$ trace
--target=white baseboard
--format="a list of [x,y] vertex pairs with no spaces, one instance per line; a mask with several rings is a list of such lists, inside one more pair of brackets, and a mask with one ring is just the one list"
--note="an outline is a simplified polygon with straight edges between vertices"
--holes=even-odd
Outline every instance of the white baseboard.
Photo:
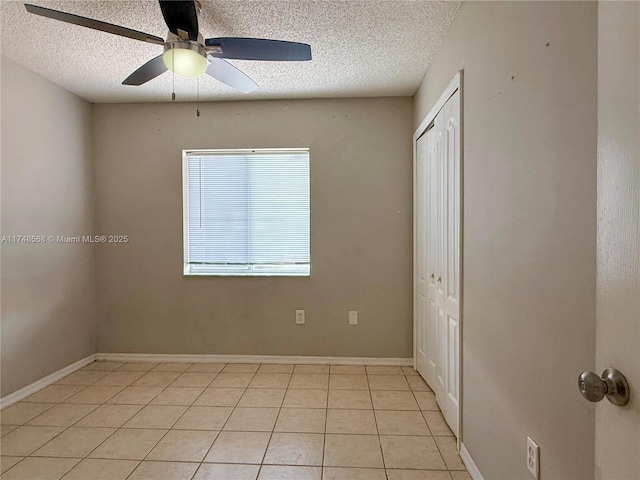
[[461,443],[460,453],[460,457],[461,457],[466,467],[469,474],[473,480],[484,480],[483,477],[475,463],[470,454],[463,443]]
[[167,362],[190,363],[266,363],[289,364],[322,364],[345,365],[364,365],[403,366],[413,366],[413,358],[388,358],[366,357],[340,357],[306,356],[257,355],[235,355],[213,354],[146,354],[124,353],[96,353],[96,360],[111,361],[142,362]]
[[10,406],[40,390],[50,385],[96,360],[96,355],[92,354],[47,376],[0,399],[0,410]]

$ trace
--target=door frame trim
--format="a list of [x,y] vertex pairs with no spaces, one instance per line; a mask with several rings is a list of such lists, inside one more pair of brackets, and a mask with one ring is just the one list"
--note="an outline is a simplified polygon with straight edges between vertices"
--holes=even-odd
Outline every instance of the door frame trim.
[[450,97],[458,90],[460,95],[460,234],[459,254],[460,258],[459,273],[460,283],[459,314],[458,363],[459,367],[458,386],[459,397],[458,412],[458,450],[461,445],[463,434],[463,377],[463,338],[464,326],[463,317],[464,295],[463,281],[464,277],[464,252],[463,248],[464,230],[464,119],[463,71],[461,68],[454,76],[435,103],[421,122],[413,134],[413,259],[413,367],[417,372],[417,328],[416,315],[418,310],[416,297],[417,273],[416,265],[417,253],[416,206],[417,167],[416,156],[417,152],[416,145],[419,138],[426,133],[429,127]]

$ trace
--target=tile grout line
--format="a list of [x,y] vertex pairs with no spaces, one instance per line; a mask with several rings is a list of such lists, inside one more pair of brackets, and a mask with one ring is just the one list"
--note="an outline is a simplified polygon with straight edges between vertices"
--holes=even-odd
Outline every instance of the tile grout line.
[[[3,475],[10,471],[10,470],[14,468],[23,462],[24,462],[25,459],[30,458],[27,456],[25,456],[15,464],[13,465],[8,469],[4,472],[1,474]],[[69,472],[65,472],[65,474],[67,473]],[[71,468],[73,468],[72,466]],[[75,465],[74,466],[75,468]]]
[[[198,462],[199,463],[198,467],[194,473],[191,479],[195,478],[195,477],[202,467],[204,461],[209,454],[215,443],[221,434],[224,430],[224,428],[235,411],[239,404],[241,399],[247,391],[249,385],[259,370],[261,363],[258,367],[254,372],[246,386],[244,388],[242,393],[233,407],[227,418],[224,422],[214,440],[203,457],[202,461]],[[231,364],[225,364],[225,366],[216,376],[216,379],[220,373],[223,373],[225,368]],[[225,388],[238,388],[236,387],[222,387]],[[240,372],[232,372],[235,373],[242,373]]]
[[[7,470],[6,473],[21,463],[28,458],[65,458],[63,457],[40,457],[32,455],[37,451],[61,435],[101,406],[105,404],[104,402],[97,407],[78,420],[70,426],[59,426],[64,429],[49,440],[35,449],[30,454],[26,455],[18,462]],[[28,422],[33,420],[44,413],[54,408],[55,406],[65,404],[64,402],[70,398],[83,391],[89,386],[93,386],[98,381],[116,370],[111,371],[106,371],[107,373],[93,382],[87,385],[74,385],[59,383],[57,382],[51,385],[70,386],[82,386],[81,389],[69,396],[56,403],[50,408],[42,412],[18,427],[18,428],[26,426]],[[67,475],[70,471],[91,454],[96,449],[92,449],[85,457],[79,458],[79,461],[63,474],[63,477]],[[118,429],[117,427],[105,440],[98,445],[100,445],[114,434]],[[101,371],[99,370],[85,370],[81,369],[77,371]],[[27,403],[49,403],[47,402],[24,402]],[[74,372],[66,376],[72,375],[78,372]],[[109,400],[119,393],[119,392],[108,399]],[[75,405],[70,403],[65,405]],[[63,377],[62,380],[67,377]],[[79,457],[70,457],[75,458]]]
[[[106,404],[106,402],[120,393],[125,387],[107,399],[70,426],[67,427],[57,435],[30,454],[28,457],[34,457],[33,453],[35,453],[38,449],[43,447],[52,441],[57,437],[71,428],[87,416],[102,406]],[[74,458],[79,458],[79,461],[63,474],[62,479],[73,469],[88,457],[91,453],[115,434],[120,428],[115,428],[113,432],[109,435],[93,449],[83,457],[71,457]],[[61,406],[66,400],[85,390],[90,386],[94,386],[97,381],[107,376],[115,370],[112,370],[92,383],[86,386],[74,394],[56,404]],[[111,428],[109,427],[85,427],[87,428]],[[63,457],[41,457],[44,458],[65,458]],[[74,405],[72,402],[65,405]],[[100,371],[98,370],[85,370],[88,371]],[[77,427],[80,428],[85,428],[83,427]]]
[[376,411],[369,381],[369,372],[365,366],[365,372],[367,380],[368,390],[372,405],[372,410],[376,427],[377,434],[379,447],[382,461],[382,466],[384,470],[385,479],[389,480],[388,479],[388,475],[384,455],[380,433],[378,425]]
[[[406,379],[408,384],[409,383],[410,389],[412,396],[418,407],[418,411],[419,411],[424,421],[427,426],[427,428],[433,438],[433,433],[426,419],[416,396],[416,391],[414,391],[410,384],[407,379],[408,375],[405,374],[405,381]],[[404,370],[403,373],[404,375]]]
[[[188,411],[192,404],[187,406],[185,410],[167,430],[163,436],[154,444],[152,448],[150,448],[146,455],[142,458],[136,466],[125,478],[125,480],[129,479],[137,469],[145,460],[149,455],[158,445],[169,433],[172,429],[186,413]],[[183,374],[194,364],[191,364],[185,371],[181,372],[179,376],[175,379],[161,391],[148,402],[145,407],[150,405],[153,400],[154,400],[165,391]],[[218,372],[216,374],[209,384],[213,382],[213,380],[218,376]],[[195,475],[195,470],[194,472],[191,478]],[[134,418],[139,412],[131,418]]]
[[[115,429],[114,432],[88,453],[81,461],[88,459],[90,455],[102,445],[110,438],[114,436],[118,431],[122,430],[127,423],[138,414],[165,390],[169,387],[166,386],[145,404],[133,415],[120,426]],[[137,461],[137,464],[125,478],[124,480],[128,479],[138,467],[150,452],[167,434],[169,431],[168,429],[163,436],[156,442],[142,460],[126,459],[116,459],[119,460]],[[141,378],[152,371],[156,367],[152,367],[149,371],[144,372],[138,379],[132,381],[129,385],[124,387],[117,393],[105,401],[100,405],[107,405],[107,402],[132,385]],[[124,362],[121,366],[111,371],[108,375],[124,367],[129,362]],[[78,462],[77,466],[81,462]],[[63,478],[60,480],[64,480],[64,476]],[[69,473],[68,471],[65,476]]]
[[[59,457],[54,457],[38,456],[34,455],[37,451],[45,446],[57,438],[72,427],[76,422],[69,426],[45,426],[27,425],[28,421],[26,423],[18,427],[18,428],[26,426],[46,428],[63,428],[60,432],[50,439],[23,457],[24,458],[8,469],[7,472],[12,469],[27,458],[61,458]],[[76,392],[68,397],[57,403],[52,407],[44,412],[42,412],[31,419],[29,421],[33,420],[47,411],[48,411],[56,407],[55,406],[63,404],[66,400],[86,389],[86,387],[91,385],[86,385],[81,389]],[[69,471],[77,465],[82,459],[70,468]],[[92,412],[88,412],[85,416],[89,415]],[[36,402],[24,402],[27,403],[38,403]],[[84,416],[79,420],[77,421],[81,421]],[[114,431],[109,437],[116,432]],[[69,472],[67,471],[64,475],[65,475]],[[70,405],[75,405],[73,404],[67,404]],[[76,457],[70,457],[73,458],[78,458]]]
[[330,384],[331,376],[330,369],[329,365],[329,371],[327,375],[327,392],[324,411],[325,411],[324,431],[323,436],[322,455],[320,471],[320,479],[323,480],[325,477],[325,456],[326,446],[327,432],[327,428],[329,409],[328,405],[329,401]]
[[[141,412],[145,407],[150,405],[152,401],[168,388],[171,384],[168,385],[161,388],[163,389],[159,392],[145,404],[141,406],[140,410],[133,415],[120,426],[115,428],[114,432],[105,439],[78,462],[79,463],[84,460],[89,458],[90,455],[109,439],[116,434],[116,433],[124,428],[125,424]],[[129,478],[135,471],[148,455],[157,445],[168,433],[172,427],[170,427],[165,433],[153,446],[145,456],[142,460],[126,459],[116,459],[119,460],[125,460],[136,461],[138,462],[131,472],[126,476],[125,480]],[[139,378],[134,380],[127,386],[124,386],[121,390],[103,402],[100,406],[107,405],[107,402],[132,385],[141,378],[147,374],[152,372],[159,364],[144,372],[143,371]],[[124,362],[121,366],[113,370],[109,371],[109,373],[101,378],[104,378],[114,372],[119,371],[128,371],[126,370],[119,370],[122,368],[129,362]],[[186,413],[186,409],[183,413],[173,425]],[[98,407],[88,414],[88,415],[100,407]],[[91,427],[94,428],[103,428],[101,427]],[[178,377],[183,373],[182,371],[178,376]],[[165,430],[163,429],[157,429],[160,430]],[[99,381],[100,379],[96,380]]]
[[[256,478],[257,479],[259,478],[264,464],[269,447],[271,443],[278,419],[279,419],[283,407],[284,401],[284,395],[277,414],[276,419],[272,428],[270,436],[265,449],[262,460],[260,464]],[[293,374],[293,369],[287,382],[287,386],[285,389],[285,395],[286,397],[286,392],[289,388]],[[264,365],[261,362],[260,366]],[[295,365],[294,368],[295,371]]]
[[[217,377],[220,372],[210,372],[215,374],[211,381],[209,383],[190,405],[187,405],[187,408],[185,410],[167,431],[153,446],[136,466],[124,480],[129,479],[137,469],[145,460],[148,456],[156,447],[168,434],[172,429],[193,405],[198,398],[203,394],[206,389]],[[171,386],[174,382],[178,380],[182,374],[186,373],[194,364],[192,363],[187,369],[181,372],[180,375],[150,400],[141,410],[146,406],[151,405],[151,402],[154,400]],[[158,364],[150,369],[147,373],[151,372],[162,363],[158,363]],[[191,477],[192,480],[196,473],[199,468],[199,465],[194,471]],[[125,362],[120,368],[124,367],[128,362]],[[139,412],[138,412],[131,418],[135,417]],[[226,363],[225,365],[221,371],[226,367]],[[121,428],[131,419],[129,419]],[[200,462],[194,462],[197,463],[202,463]],[[215,437],[214,440],[215,443]]]
[[[441,450],[430,427],[425,416],[415,395],[416,391],[412,388],[410,383],[408,381],[406,373],[405,378],[411,389],[412,395],[414,399],[418,405],[419,411],[426,424],[428,429],[431,434],[431,437],[436,446],[436,448],[442,459],[444,464],[445,464],[446,470],[450,478],[452,478],[448,465],[442,454]],[[432,394],[434,392],[428,384],[427,385],[431,390]],[[417,375],[422,378],[419,374]]]

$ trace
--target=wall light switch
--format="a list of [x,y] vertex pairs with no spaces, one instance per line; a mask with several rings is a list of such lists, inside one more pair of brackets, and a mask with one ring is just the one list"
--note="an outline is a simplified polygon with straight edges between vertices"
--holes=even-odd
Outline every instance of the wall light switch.
[[358,325],[358,312],[356,311],[349,311],[349,325]]
[[301,325],[305,324],[305,311],[303,310],[296,310],[296,324]]

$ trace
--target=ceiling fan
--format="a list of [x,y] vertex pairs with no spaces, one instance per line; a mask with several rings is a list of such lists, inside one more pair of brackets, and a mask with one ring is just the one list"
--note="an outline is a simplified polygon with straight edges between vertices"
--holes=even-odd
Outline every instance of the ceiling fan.
[[276,40],[238,37],[203,38],[198,29],[198,14],[202,8],[199,0],[159,0],[160,9],[169,30],[166,41],[159,37],[124,27],[60,11],[25,3],[25,7],[28,12],[68,23],[82,26],[133,39],[164,46],[164,53],[150,60],[135,71],[121,83],[125,85],[141,85],[170,70],[177,74],[189,77],[198,77],[205,73],[219,81],[243,93],[249,93],[259,86],[247,75],[224,59],[232,59],[274,61],[311,61],[311,49],[309,44]]

